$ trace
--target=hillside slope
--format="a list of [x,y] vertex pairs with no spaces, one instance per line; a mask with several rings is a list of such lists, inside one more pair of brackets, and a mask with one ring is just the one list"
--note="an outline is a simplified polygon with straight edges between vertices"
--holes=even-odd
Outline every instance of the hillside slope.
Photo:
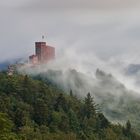
[[[63,72],[62,71],[48,70],[45,72],[40,72],[36,71],[29,74],[37,79],[39,79],[43,81],[48,84],[54,85],[63,90],[66,92],[69,92],[71,88],[72,89],[74,94],[75,94],[80,98],[81,98],[85,97],[87,92],[90,92],[93,97],[95,98],[96,102],[96,103],[100,104],[101,109],[102,111],[109,120],[116,123],[119,122],[123,124],[128,120],[130,120],[132,124],[133,128],[135,128],[139,133],[140,131],[140,112],[139,114],[140,106],[140,95],[137,93],[131,90],[129,90],[121,83],[114,77],[110,74],[108,74],[98,69],[95,74],[95,78],[86,75],[75,70],[70,70]],[[30,73],[27,70],[26,73]]]
[[71,90],[69,96],[54,86],[49,85],[42,82],[38,80],[34,80],[26,75],[15,75],[10,77],[3,73],[0,73],[0,135],[0,140],[29,140],[33,139],[38,140],[65,140],[69,138],[69,140],[139,140],[140,136],[135,133],[132,129],[129,120],[124,128],[120,125],[114,125],[109,122],[106,118],[99,110],[89,92],[86,97],[82,100],[78,99]]

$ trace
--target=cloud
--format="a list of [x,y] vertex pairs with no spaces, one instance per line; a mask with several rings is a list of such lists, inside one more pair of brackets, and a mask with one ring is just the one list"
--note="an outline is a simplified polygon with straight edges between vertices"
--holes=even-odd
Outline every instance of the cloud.
[[122,0],[124,1],[118,0],[108,0],[102,1],[104,0],[70,0],[53,0],[49,1],[51,0],[34,0],[30,1],[22,7],[29,9],[27,10],[38,10],[45,11],[52,10],[57,9],[55,10],[72,9],[79,9],[86,8],[84,9],[106,10],[113,10],[125,8],[136,8],[140,2],[137,0]]
[[136,7],[139,6],[139,1],[135,0],[133,1],[129,0],[125,1],[105,0],[107,1],[95,0],[70,0],[72,1],[64,0],[51,0],[53,1],[45,0],[30,0],[26,1],[20,0],[13,0],[12,2],[6,1],[0,2],[1,9],[0,10],[1,24],[0,28],[1,32],[0,36],[1,40],[0,44],[1,52],[0,50],[1,58],[0,56],[1,61],[7,59],[14,57],[27,57],[34,49],[34,42],[41,39],[42,34],[45,34],[49,43],[57,48],[57,52],[60,53],[64,48],[68,48],[70,47],[76,49],[81,53],[85,51],[91,53],[98,55],[101,59],[112,59],[111,57],[128,54],[133,52],[133,54],[140,51],[139,46],[139,30],[140,26],[139,11]]

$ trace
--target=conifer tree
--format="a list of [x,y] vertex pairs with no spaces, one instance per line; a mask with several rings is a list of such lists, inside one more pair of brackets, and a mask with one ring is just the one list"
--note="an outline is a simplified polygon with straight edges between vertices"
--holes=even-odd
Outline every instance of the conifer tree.
[[78,133],[80,129],[80,124],[79,123],[76,115],[72,109],[70,109],[69,114],[69,119],[70,127],[73,131]]
[[90,93],[88,93],[85,99],[85,101],[84,112],[87,118],[90,118],[91,116],[96,114],[96,110],[95,106],[96,106],[94,102],[92,97],[91,97]]

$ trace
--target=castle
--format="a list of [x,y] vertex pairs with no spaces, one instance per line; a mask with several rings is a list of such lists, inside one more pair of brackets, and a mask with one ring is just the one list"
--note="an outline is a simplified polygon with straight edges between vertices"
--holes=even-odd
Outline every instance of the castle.
[[54,59],[55,57],[55,48],[45,44],[47,43],[45,42],[35,42],[35,54],[34,54],[30,56],[29,57],[29,63],[33,65],[44,64],[48,63],[49,61]]
[[[35,54],[34,54],[30,56],[29,57],[29,66],[34,66],[32,67],[42,64],[46,64],[50,61],[55,59],[55,48],[45,44],[47,43],[45,42],[35,42]],[[8,66],[7,75],[11,76],[15,73],[16,69],[21,67],[25,65],[25,63],[21,64],[23,63],[16,63],[18,64],[13,64]]]

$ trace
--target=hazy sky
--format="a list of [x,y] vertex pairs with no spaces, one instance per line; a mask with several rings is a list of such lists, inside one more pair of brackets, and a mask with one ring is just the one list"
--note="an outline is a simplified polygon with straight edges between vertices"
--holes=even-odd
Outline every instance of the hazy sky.
[[137,60],[139,64],[140,60],[140,1],[138,0],[71,0],[5,0],[0,2],[0,57],[0,61],[13,58],[20,57],[26,57],[34,51],[34,41],[40,41],[42,35],[46,35],[49,44],[55,46],[57,51],[57,55],[64,55],[65,51],[69,52],[74,52],[79,55],[81,54],[85,56],[96,56],[101,59],[107,61],[114,61],[114,59],[119,61],[123,60],[132,62]]

